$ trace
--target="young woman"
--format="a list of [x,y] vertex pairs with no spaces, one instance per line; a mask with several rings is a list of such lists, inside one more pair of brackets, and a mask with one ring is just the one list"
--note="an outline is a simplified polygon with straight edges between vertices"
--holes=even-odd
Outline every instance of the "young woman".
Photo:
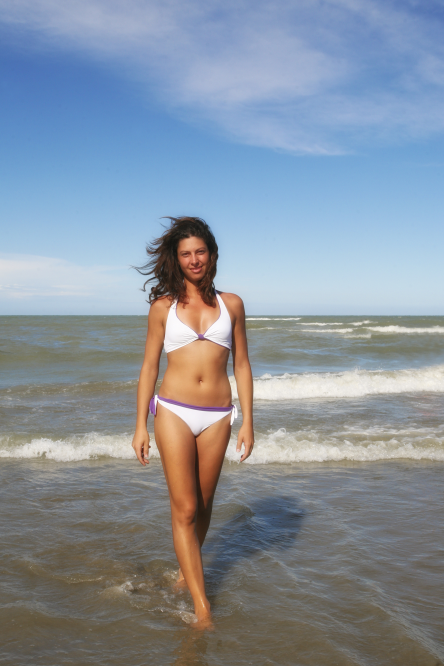
[[[132,445],[142,466],[148,463],[149,439],[147,428],[148,409],[154,414],[154,431],[168,487],[170,498],[174,547],[180,565],[179,582],[184,580],[192,595],[197,621],[203,625],[211,623],[210,606],[205,590],[201,550],[210,522],[214,496],[237,409],[232,403],[231,389],[227,374],[227,364],[231,348],[235,376],[243,420],[238,436],[237,452],[244,446],[241,462],[251,454],[254,442],[252,414],[253,384],[245,330],[245,314],[242,300],[236,295],[216,291],[213,284],[219,250],[209,226],[198,217],[170,218],[171,227],[146,250],[151,259],[139,272],[151,276],[146,282],[155,281],[149,296],[150,307],[145,356],[139,380],[137,406],[137,425]],[[168,365],[158,395],[154,395],[159,369],[159,361],[163,346],[167,353]]]

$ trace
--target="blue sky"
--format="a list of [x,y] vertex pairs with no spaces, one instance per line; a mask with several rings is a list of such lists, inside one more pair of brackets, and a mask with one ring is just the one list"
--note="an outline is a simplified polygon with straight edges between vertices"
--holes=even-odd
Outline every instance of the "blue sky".
[[444,314],[442,251],[444,244],[444,6],[442,2],[330,0],[206,2],[94,0],[0,0],[1,141],[0,182],[0,312],[7,314],[144,314],[147,310],[140,277],[128,267],[144,261],[144,243],[161,232],[161,216],[186,214],[203,216],[214,229],[221,251],[217,287],[241,294],[250,314]]

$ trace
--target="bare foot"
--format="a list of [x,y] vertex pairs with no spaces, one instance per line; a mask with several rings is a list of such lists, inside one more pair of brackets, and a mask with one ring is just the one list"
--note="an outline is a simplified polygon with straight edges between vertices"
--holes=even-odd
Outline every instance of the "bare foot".
[[210,611],[196,616],[198,620],[192,624],[191,627],[196,630],[204,631],[205,630],[210,631],[214,630],[214,625],[211,612]]
[[203,630],[210,630],[214,629],[213,619],[212,621],[211,607],[209,601],[206,599],[201,601],[196,605],[195,603],[195,610],[196,622],[192,625],[194,629]]

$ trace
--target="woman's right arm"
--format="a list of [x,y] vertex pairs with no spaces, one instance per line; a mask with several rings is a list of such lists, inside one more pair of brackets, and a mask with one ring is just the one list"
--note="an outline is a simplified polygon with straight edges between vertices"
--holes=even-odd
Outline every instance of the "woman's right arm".
[[154,394],[159,371],[159,362],[163,346],[167,306],[166,299],[161,299],[152,304],[148,318],[148,328],[144,359],[140,374],[137,395],[137,417],[135,433],[132,444],[139,461],[144,467],[149,461],[149,435],[147,429],[147,422],[149,410],[149,403]]

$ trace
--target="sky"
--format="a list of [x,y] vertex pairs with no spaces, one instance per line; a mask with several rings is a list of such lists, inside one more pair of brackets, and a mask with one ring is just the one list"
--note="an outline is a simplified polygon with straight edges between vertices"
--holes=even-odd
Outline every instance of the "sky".
[[131,266],[145,263],[145,244],[162,233],[163,216],[198,215],[211,225],[221,250],[216,288],[240,294],[249,314],[317,314],[444,315],[444,175],[444,0],[224,0],[0,0],[0,314],[146,314],[148,309],[140,275]]

